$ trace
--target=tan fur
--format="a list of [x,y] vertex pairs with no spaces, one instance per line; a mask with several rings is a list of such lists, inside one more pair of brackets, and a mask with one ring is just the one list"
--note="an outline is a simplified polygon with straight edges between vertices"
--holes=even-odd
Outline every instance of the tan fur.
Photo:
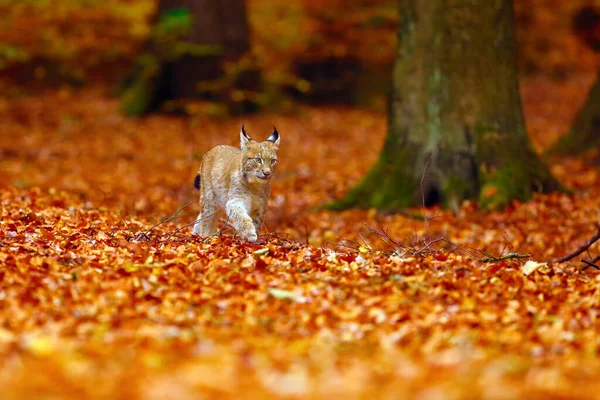
[[212,235],[216,232],[216,220],[218,212],[222,209],[226,212],[228,219],[242,238],[250,242],[256,241],[265,217],[270,189],[270,182],[277,163],[277,151],[280,140],[276,129],[266,142],[256,142],[246,135],[243,126],[240,134],[241,150],[231,146],[217,146],[204,155],[199,171],[200,177],[200,198],[201,210],[193,230],[195,234],[204,237]]

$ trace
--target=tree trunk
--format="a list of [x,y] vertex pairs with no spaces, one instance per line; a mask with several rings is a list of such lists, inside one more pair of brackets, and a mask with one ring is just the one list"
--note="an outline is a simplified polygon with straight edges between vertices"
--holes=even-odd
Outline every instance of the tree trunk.
[[242,73],[225,82],[217,82],[225,76],[224,66],[225,62],[237,62],[249,49],[249,31],[244,0],[160,0],[154,23],[155,28],[160,22],[161,18],[180,12],[187,12],[191,17],[191,29],[175,42],[171,36],[168,42],[155,31],[139,64],[130,81],[124,97],[124,111],[128,114],[141,115],[156,108],[166,100],[186,98],[206,98],[223,101],[232,89],[255,89],[258,85],[258,74],[253,71]]
[[174,98],[194,97],[196,93],[196,83],[200,80],[208,81],[218,79],[222,73],[222,63],[226,60],[234,60],[249,50],[248,27],[244,0],[161,0],[159,4],[158,16],[173,9],[187,9],[192,13],[194,21],[193,30],[186,39],[190,42],[197,44],[211,46],[218,46],[222,51],[220,55],[199,56],[187,55],[171,63],[169,72],[170,78],[170,95]]
[[527,200],[534,191],[545,192],[556,190],[560,186],[534,152],[525,130],[516,74],[516,44],[514,34],[512,0],[479,0],[399,0],[399,31],[398,50],[389,109],[388,134],[378,161],[361,182],[342,199],[329,205],[333,210],[353,207],[386,209],[395,209],[438,202],[456,209],[464,199],[479,199],[480,206],[491,209],[506,206],[512,199]]
[[584,105],[578,114],[571,130],[551,147],[548,153],[552,154],[571,155],[575,155],[593,148],[600,149],[600,71],[599,69],[597,79],[594,85],[590,91]]

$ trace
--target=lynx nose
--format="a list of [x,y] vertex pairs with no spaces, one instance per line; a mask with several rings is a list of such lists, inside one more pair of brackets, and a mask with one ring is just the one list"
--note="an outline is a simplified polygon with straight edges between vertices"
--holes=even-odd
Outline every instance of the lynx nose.
[[269,177],[271,174],[271,172],[269,171],[263,171],[263,175],[266,177]]

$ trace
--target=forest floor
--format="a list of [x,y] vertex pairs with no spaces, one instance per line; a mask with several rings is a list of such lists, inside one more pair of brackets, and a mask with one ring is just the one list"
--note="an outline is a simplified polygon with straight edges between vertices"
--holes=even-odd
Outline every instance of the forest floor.
[[[413,210],[426,215],[425,221],[401,215],[381,215],[373,210],[319,211],[314,207],[342,195],[360,179],[377,157],[385,135],[386,116],[379,112],[339,108],[300,108],[292,115],[263,114],[231,119],[186,118],[158,115],[136,120],[120,117],[117,100],[104,97],[101,89],[50,91],[35,97],[0,101],[0,384],[4,399],[56,398],[167,399],[208,398],[401,398],[407,395],[420,399],[481,398],[596,398],[600,392],[599,328],[600,276],[594,268],[582,269],[579,257],[568,263],[550,262],[582,245],[596,231],[599,218],[600,178],[591,153],[585,158],[552,159],[552,172],[575,192],[538,195],[528,203],[516,203],[504,212],[483,213],[467,201],[456,214],[434,208]],[[199,211],[193,181],[202,154],[217,144],[237,144],[242,121],[253,138],[266,138],[275,123],[281,135],[280,163],[273,184],[266,228],[258,244],[241,243],[229,228],[206,243],[191,235],[188,225]],[[542,151],[567,130],[595,76],[590,75],[559,83],[540,79],[523,82],[522,91],[529,132],[537,149]],[[499,259],[511,252],[529,257]],[[589,252],[592,257],[600,251],[594,244]]]

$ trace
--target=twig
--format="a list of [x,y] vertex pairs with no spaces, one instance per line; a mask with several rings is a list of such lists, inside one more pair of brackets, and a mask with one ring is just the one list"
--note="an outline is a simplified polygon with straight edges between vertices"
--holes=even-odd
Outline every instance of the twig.
[[599,227],[594,235],[582,246],[573,252],[564,256],[555,262],[560,263],[568,261],[572,259],[585,251],[594,243],[600,239],[600,227]]
[[[185,228],[195,224],[201,221],[206,218],[210,217],[220,211],[223,208],[219,208],[212,213],[208,215],[201,218],[195,220],[178,228],[174,231],[168,236],[164,239],[165,241],[170,239],[171,237],[175,235],[180,231]],[[221,228],[222,229],[217,232],[218,234],[223,229]]]
[[407,247],[396,241],[389,236],[388,232],[384,229],[378,230],[374,228],[363,222],[363,223],[369,230],[371,232],[375,234],[379,237],[385,242],[388,242],[388,246],[389,246],[395,249],[398,248],[407,249]]
[[[390,247],[393,251],[397,251],[398,247],[391,243],[385,236],[386,235],[380,235],[378,231],[376,236],[379,240],[383,242],[386,246]],[[370,230],[370,232],[374,232],[374,230]]]
[[203,243],[207,243],[208,240],[213,238],[214,237],[220,236],[222,232],[225,227],[225,225],[223,225],[219,230],[211,235],[205,239],[204,239]]
[[597,256],[589,260],[589,262],[594,263],[598,262],[599,260],[600,262],[600,255]]
[[356,232],[359,236],[363,242],[364,246],[368,249],[372,248],[370,246],[362,235],[358,230],[359,229],[355,229]]
[[201,218],[202,219],[197,219],[193,221],[190,223],[183,225],[183,226],[178,228],[165,238],[165,240],[169,240],[171,237],[175,235],[180,231],[185,228],[195,224],[203,219]]
[[510,240],[508,236],[508,234],[506,230],[503,230],[503,238],[505,242],[505,250],[507,246],[510,250],[513,250],[513,246],[510,242]]
[[581,260],[584,264],[588,265],[586,267],[583,267],[582,270],[588,269],[587,268],[587,267],[588,266],[596,269],[596,270],[600,270],[600,266],[596,265],[595,263],[590,260],[583,259]]
[[163,224],[170,221],[175,218],[180,211],[188,206],[194,202],[190,201],[185,204],[185,205],[178,207],[174,214],[167,218],[162,220],[154,225],[146,231],[139,234],[136,238],[136,240],[141,240],[141,238],[147,237],[148,233],[149,233],[154,229],[162,224]]
[[434,244],[443,240],[443,238],[441,237],[431,241],[423,240],[424,246],[420,249],[413,253],[413,256],[416,256],[426,251],[429,251],[429,247],[433,244]]
[[[462,251],[470,257],[475,258],[479,258],[477,251],[482,251],[466,245],[465,246],[464,248],[456,244],[450,240],[443,238],[442,241],[451,245],[458,250]],[[468,249],[470,250],[466,250],[466,248]]]
[[114,230],[109,233],[108,232],[108,236],[109,236],[114,239],[115,238],[115,234],[120,230],[119,228],[115,228]]
[[483,251],[481,251],[482,253],[486,255],[486,257],[481,258],[482,263],[483,262],[489,262],[493,263],[509,259],[519,259],[528,258],[532,257],[528,254],[509,253],[505,255],[497,257]]
[[[396,241],[389,236],[388,232],[384,229],[379,230],[370,226],[363,222],[370,232],[376,235],[384,243],[395,251],[398,255],[402,257],[408,253],[412,256],[416,256],[435,251],[431,246],[446,239],[441,237],[431,240],[426,238],[422,241],[414,240],[412,247],[406,246]],[[398,251],[402,249],[402,252]]]
[[[338,236],[339,237],[335,237],[340,241],[337,243],[329,242],[325,243],[328,244],[335,245],[332,250],[336,251],[341,248],[345,248],[356,251],[359,251],[360,245],[359,243],[353,240],[347,239],[342,239]],[[354,246],[350,245],[353,244]]]

